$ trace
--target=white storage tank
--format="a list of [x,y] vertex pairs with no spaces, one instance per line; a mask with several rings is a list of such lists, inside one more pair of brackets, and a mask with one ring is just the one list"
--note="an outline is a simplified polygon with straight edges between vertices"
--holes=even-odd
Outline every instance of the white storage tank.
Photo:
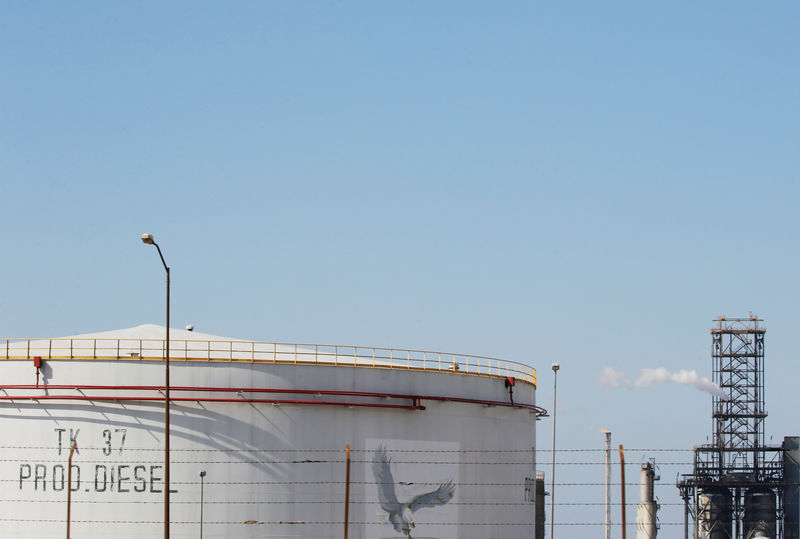
[[[535,476],[534,448],[536,416],[545,412],[535,405],[536,372],[530,366],[486,357],[363,347],[260,343],[170,329],[171,537],[245,537],[341,538],[344,525],[346,469],[345,446],[352,447],[348,528],[350,538],[521,538],[534,536],[535,504],[530,487]],[[162,536],[164,513],[164,327],[147,325],[123,330],[55,339],[13,339],[0,341],[2,371],[0,420],[3,424],[3,502],[0,506],[0,537],[63,537],[66,529],[69,450],[77,442],[72,465],[70,534],[76,538],[131,538]]]
[[777,537],[776,532],[777,501],[775,492],[767,488],[749,488],[745,496],[744,519],[745,537],[749,539],[773,539]]
[[699,537],[702,539],[729,539],[733,537],[732,508],[732,498],[729,490],[725,488],[709,488],[699,494],[699,512],[698,519]]

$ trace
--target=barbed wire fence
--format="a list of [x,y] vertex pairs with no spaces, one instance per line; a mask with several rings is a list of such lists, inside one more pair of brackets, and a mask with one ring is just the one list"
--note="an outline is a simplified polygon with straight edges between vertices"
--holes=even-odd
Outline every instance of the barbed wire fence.
[[[391,485],[376,472],[376,447],[352,448],[351,497],[345,500],[345,448],[272,449],[268,448],[176,448],[171,451],[173,525],[177,529],[199,527],[201,502],[206,515],[201,524],[210,527],[258,527],[260,536],[270,536],[264,528],[291,529],[305,537],[340,537],[345,501],[349,504],[352,537],[367,537],[370,530],[392,531],[381,495],[382,484],[391,488],[401,503],[452,483],[452,498],[415,513],[418,529],[429,527],[443,537],[486,537],[489,529],[504,529],[503,538],[532,537],[536,520],[533,490],[534,470],[545,471],[545,490],[551,490],[549,473],[553,454],[549,449],[388,449]],[[65,521],[50,510],[32,517],[30,507],[65,507],[67,488],[72,488],[72,523],[87,530],[125,524],[156,527],[164,524],[159,512],[163,501],[162,448],[125,448],[117,452],[105,447],[81,447],[73,460],[73,484],[68,485],[66,455],[57,446],[0,446],[3,493],[0,504],[8,509],[0,515],[0,529],[23,530],[50,523],[55,527]],[[605,450],[596,448],[556,449],[556,497],[554,526],[558,531],[579,526],[581,537],[601,533],[605,525]],[[662,537],[682,537],[684,504],[675,485],[678,475],[692,471],[692,448],[626,448],[627,525],[632,534],[635,528],[640,466],[652,461],[661,480],[654,483]],[[620,462],[613,451],[610,484],[612,491],[612,528],[620,529]],[[545,516],[549,519],[551,497],[547,495]],[[456,536],[446,530],[458,528]]]
[[[614,448],[610,453],[611,475],[606,479],[606,450],[602,448],[558,448],[555,455],[556,477],[555,485],[556,495],[554,524],[556,528],[580,527],[582,535],[602,536],[605,526],[605,488],[610,488],[610,525],[613,536],[618,537],[621,529],[622,499],[621,465],[618,452]],[[654,467],[657,479],[654,483],[654,499],[658,505],[657,521],[659,537],[677,538],[683,537],[684,517],[684,504],[676,487],[676,480],[679,474],[691,472],[693,465],[693,450],[684,448],[624,448],[625,464],[626,518],[625,523],[628,533],[635,537],[637,512],[639,504],[640,472],[643,465],[649,463]],[[537,465],[548,472],[552,463],[552,451],[548,449],[537,450]],[[546,484],[549,491],[551,485],[548,477]]]

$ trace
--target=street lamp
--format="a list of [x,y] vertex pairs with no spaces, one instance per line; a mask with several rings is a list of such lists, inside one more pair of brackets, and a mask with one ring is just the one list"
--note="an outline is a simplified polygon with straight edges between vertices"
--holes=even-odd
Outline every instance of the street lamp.
[[159,256],[166,272],[166,335],[165,358],[165,396],[164,419],[164,495],[164,538],[169,539],[170,533],[170,510],[169,506],[170,490],[170,436],[169,432],[170,422],[169,408],[170,398],[169,359],[170,337],[169,339],[170,323],[170,268],[167,266],[160,248],[154,239],[152,234],[142,234],[141,239],[143,243],[153,245],[157,248]]
[[554,539],[554,513],[555,499],[554,495],[555,477],[555,456],[556,440],[556,406],[557,372],[560,368],[559,363],[553,363],[552,368],[554,375],[553,409],[553,423],[551,463],[551,490],[550,494],[551,498],[550,533],[550,539]]
[[206,475],[206,471],[204,470],[199,473],[201,480],[201,487],[200,510],[200,539],[204,538],[203,537],[203,514],[204,492],[204,478]]

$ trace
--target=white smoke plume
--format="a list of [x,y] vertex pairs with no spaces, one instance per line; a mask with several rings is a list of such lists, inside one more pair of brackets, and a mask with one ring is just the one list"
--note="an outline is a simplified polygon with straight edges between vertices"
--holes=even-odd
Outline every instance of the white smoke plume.
[[627,376],[624,372],[617,371],[611,367],[606,366],[603,369],[601,374],[598,379],[598,384],[608,387],[625,387],[630,386],[630,382],[628,381]]
[[706,377],[699,376],[695,370],[688,371],[683,369],[674,373],[669,372],[664,368],[660,367],[655,369],[644,368],[641,374],[634,384],[637,387],[645,388],[655,383],[675,383],[683,385],[688,385],[705,392],[718,397],[723,398],[728,395],[714,383]]
[[640,375],[632,385],[625,373],[606,366],[598,378],[598,383],[606,387],[634,387],[645,388],[657,383],[673,383],[690,386],[723,399],[728,395],[708,378],[699,376],[695,370],[682,370],[673,373],[662,367],[653,369],[643,368]]

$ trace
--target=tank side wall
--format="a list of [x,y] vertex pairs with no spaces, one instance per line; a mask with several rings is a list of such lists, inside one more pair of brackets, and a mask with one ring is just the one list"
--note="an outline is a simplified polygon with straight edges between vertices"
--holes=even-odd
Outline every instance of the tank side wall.
[[[525,490],[534,476],[535,415],[524,409],[427,400],[424,411],[339,406],[238,403],[173,402],[171,408],[171,528],[173,537],[198,537],[202,495],[204,537],[286,537],[327,538],[341,535],[344,499],[345,445],[351,445],[350,537],[369,539],[404,536],[392,522],[403,515],[392,511],[387,496],[404,505],[428,495],[427,502],[408,510],[417,537],[496,539],[534,536],[535,507]],[[121,402],[3,401],[0,405],[0,423],[6,433],[0,482],[6,486],[5,504],[0,505],[0,536],[57,536],[63,534],[68,484],[66,480],[68,449],[74,440],[79,448],[73,457],[72,527],[74,537],[128,537],[157,536],[162,528],[163,502],[163,403]],[[510,396],[501,379],[392,370],[259,364],[178,363],[171,369],[174,386],[269,387],[446,395],[497,401]],[[47,384],[114,385],[158,385],[163,376],[163,364],[142,362],[48,362],[43,373]],[[35,372],[30,362],[2,362],[5,384],[31,384]],[[519,397],[534,402],[534,390],[522,390]]]

